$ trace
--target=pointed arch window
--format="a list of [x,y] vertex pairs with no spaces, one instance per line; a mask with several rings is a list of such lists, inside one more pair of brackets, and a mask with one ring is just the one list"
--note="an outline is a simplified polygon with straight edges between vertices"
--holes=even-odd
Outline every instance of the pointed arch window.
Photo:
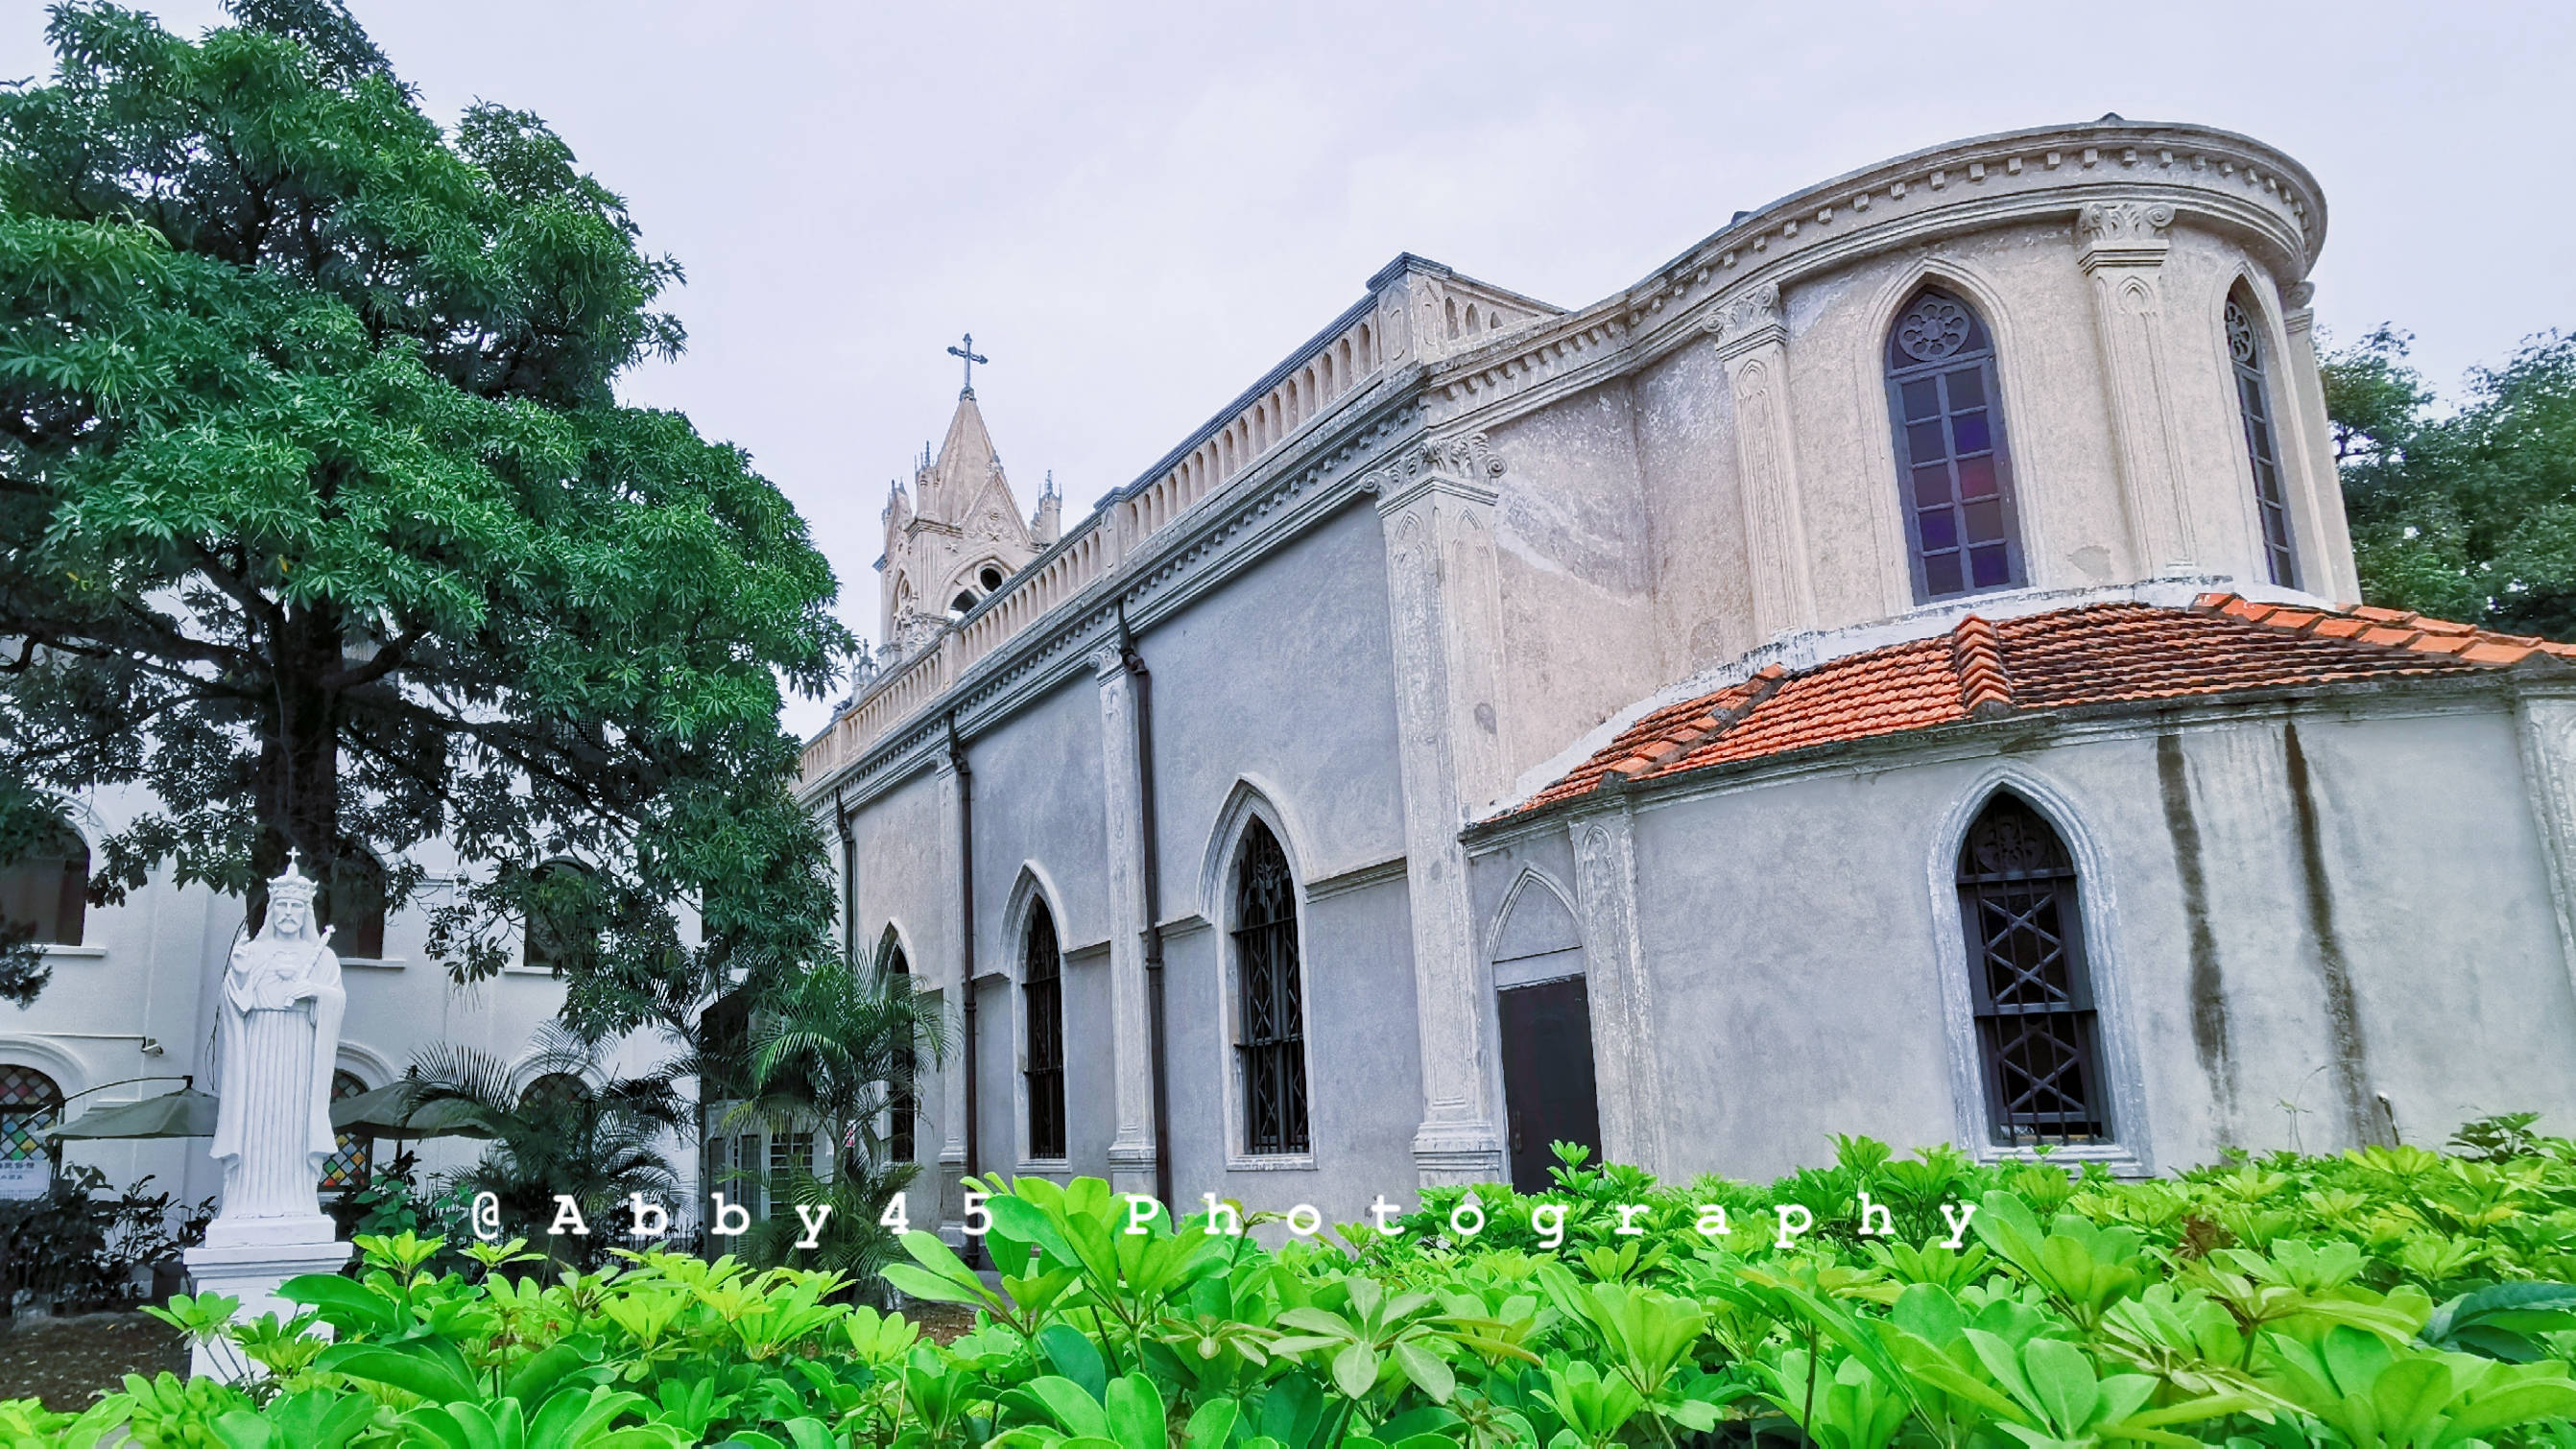
[[1957,865],[1957,883],[1982,1071],[1995,1141],[2008,1145],[2088,1143],[2108,1140],[2111,1126],[2102,1076],[2095,1005],[2084,952],[2078,872],[2062,838],[2038,812],[2009,793],[1998,793],[1968,830]]
[[83,942],[89,851],[83,838],[68,825],[56,821],[19,859],[0,867],[0,940],[21,939],[44,945],[80,946]]
[[2224,322],[2244,438],[2247,447],[2269,578],[2275,585],[2297,588],[2295,549],[2273,422],[2258,314],[2240,283],[2230,294],[2224,307]]
[[1063,1159],[1067,1154],[1061,966],[1056,929],[1043,899],[1032,903],[1026,934],[1022,983],[1025,1042],[1024,1069],[1027,1101],[1028,1153],[1033,1160]]
[[1253,1154],[1289,1154],[1310,1151],[1301,979],[1295,883],[1284,853],[1273,832],[1257,818],[1247,825],[1237,855],[1234,885],[1234,930],[1237,983],[1236,1044],[1245,1105],[1246,1152]]
[[[915,1122],[918,1109],[917,1086],[918,1059],[916,1046],[908,1041],[897,1053],[897,1068],[900,1078],[888,1104],[889,1125],[888,1146],[891,1161],[908,1163],[917,1160]],[[910,986],[909,961],[893,928],[889,926],[881,942],[877,961],[887,983]]]
[[1981,318],[1964,301],[1936,287],[1925,287],[1902,310],[1886,344],[1885,373],[1909,543],[1913,586],[1918,603],[2021,585],[2026,579],[1991,336]]

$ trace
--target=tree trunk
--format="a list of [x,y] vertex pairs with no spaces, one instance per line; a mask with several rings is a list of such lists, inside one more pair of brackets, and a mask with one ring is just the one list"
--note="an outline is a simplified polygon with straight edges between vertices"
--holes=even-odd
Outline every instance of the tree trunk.
[[252,864],[260,881],[280,872],[291,860],[327,887],[345,846],[337,824],[340,779],[337,743],[338,698],[317,682],[343,668],[341,619],[335,609],[311,608],[292,610],[270,640],[271,696],[264,723],[256,802],[261,833]]

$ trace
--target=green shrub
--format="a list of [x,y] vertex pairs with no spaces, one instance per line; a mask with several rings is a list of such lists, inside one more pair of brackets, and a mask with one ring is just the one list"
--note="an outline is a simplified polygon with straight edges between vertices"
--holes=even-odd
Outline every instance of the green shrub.
[[[1126,1207],[1100,1180],[989,1182],[995,1288],[928,1233],[909,1233],[884,1282],[914,1298],[971,1305],[976,1326],[943,1347],[902,1317],[851,1304],[840,1275],[644,1252],[605,1272],[522,1276],[525,1244],[468,1244],[464,1270],[436,1238],[367,1236],[363,1277],[305,1277],[287,1285],[306,1319],[229,1327],[230,1302],[182,1300],[169,1319],[266,1371],[246,1388],[135,1379],[81,1420],[0,1404],[0,1442],[83,1446],[121,1430],[143,1445],[740,1446],[1062,1449],[1573,1449],[1804,1441],[1834,1449],[2204,1443],[2428,1448],[2576,1444],[2576,1290],[2564,1282],[2576,1233],[2576,1145],[2509,1123],[2455,1156],[2410,1149],[2248,1159],[2144,1184],[2026,1163],[1979,1165],[1946,1148],[1898,1158],[1879,1143],[1842,1139],[1835,1163],[1759,1187],[1708,1179],[1675,1189],[1568,1151],[1548,1194],[1473,1189],[1486,1226],[1469,1240],[1449,1226],[1469,1190],[1438,1189],[1391,1234],[1351,1224],[1336,1242],[1221,1234],[1203,1217],[1128,1233]],[[1782,1248],[1776,1209],[1795,1203],[1814,1225]],[[1529,1225],[1539,1208],[1564,1210],[1561,1245]]]

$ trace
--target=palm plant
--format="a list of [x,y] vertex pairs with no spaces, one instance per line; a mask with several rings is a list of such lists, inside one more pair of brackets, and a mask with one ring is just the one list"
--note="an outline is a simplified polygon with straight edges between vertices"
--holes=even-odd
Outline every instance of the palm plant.
[[551,1021],[535,1034],[535,1052],[518,1081],[506,1062],[473,1049],[441,1042],[418,1055],[409,1074],[423,1102],[454,1100],[468,1103],[495,1135],[479,1161],[441,1177],[443,1186],[496,1195],[506,1222],[527,1225],[531,1237],[554,1220],[558,1196],[571,1196],[591,1229],[591,1237],[545,1237],[550,1257],[586,1263],[600,1256],[630,1194],[661,1202],[678,1189],[678,1179],[661,1146],[690,1127],[691,1111],[666,1068],[638,1076],[615,1075],[604,1046]]
[[893,1234],[879,1223],[886,1204],[918,1174],[918,1163],[894,1161],[879,1120],[895,1105],[913,1101],[920,1064],[944,1058],[948,1037],[934,997],[916,992],[908,975],[826,966],[774,992],[752,1019],[749,1074],[752,1095],[729,1114],[729,1120],[756,1119],[775,1129],[817,1127],[837,1146],[827,1175],[801,1165],[769,1173],[766,1190],[776,1208],[832,1209],[812,1249],[793,1248],[805,1227],[791,1212],[781,1211],[742,1240],[741,1250],[758,1262],[787,1262],[792,1252],[799,1266],[839,1271],[860,1284],[873,1284],[879,1268],[899,1251]]

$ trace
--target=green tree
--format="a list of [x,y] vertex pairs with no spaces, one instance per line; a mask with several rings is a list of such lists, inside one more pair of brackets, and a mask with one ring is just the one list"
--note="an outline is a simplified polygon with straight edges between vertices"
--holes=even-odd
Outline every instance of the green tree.
[[[658,304],[680,268],[643,250],[629,212],[534,115],[477,104],[451,133],[432,123],[338,0],[231,0],[234,25],[185,41],[139,11],[75,2],[52,9],[53,79],[0,94],[0,773],[54,791],[141,784],[159,803],[106,841],[92,894],[114,901],[156,867],[250,897],[293,853],[332,883],[360,848],[385,859],[396,903],[419,884],[402,852],[434,836],[489,867],[434,912],[433,951],[466,979],[497,971],[553,857],[594,867],[561,905],[596,942],[566,962],[574,1020],[593,1032],[637,1026],[715,951],[719,976],[822,959],[831,915],[819,840],[788,794],[796,748],[775,723],[783,686],[819,696],[851,643],[827,612],[836,584],[799,516],[738,448],[700,438],[683,415],[619,405],[614,381],[638,361],[679,351],[684,331]],[[699,912],[707,945],[681,943],[672,904]]]
[[2434,415],[2431,395],[2407,360],[2407,335],[2384,325],[2354,346],[2329,355],[2322,368],[2364,598],[2374,604],[2469,622],[2514,633],[2576,639],[2576,337],[2553,332],[2528,340],[2503,366],[2472,371],[2466,404],[2449,415]]

